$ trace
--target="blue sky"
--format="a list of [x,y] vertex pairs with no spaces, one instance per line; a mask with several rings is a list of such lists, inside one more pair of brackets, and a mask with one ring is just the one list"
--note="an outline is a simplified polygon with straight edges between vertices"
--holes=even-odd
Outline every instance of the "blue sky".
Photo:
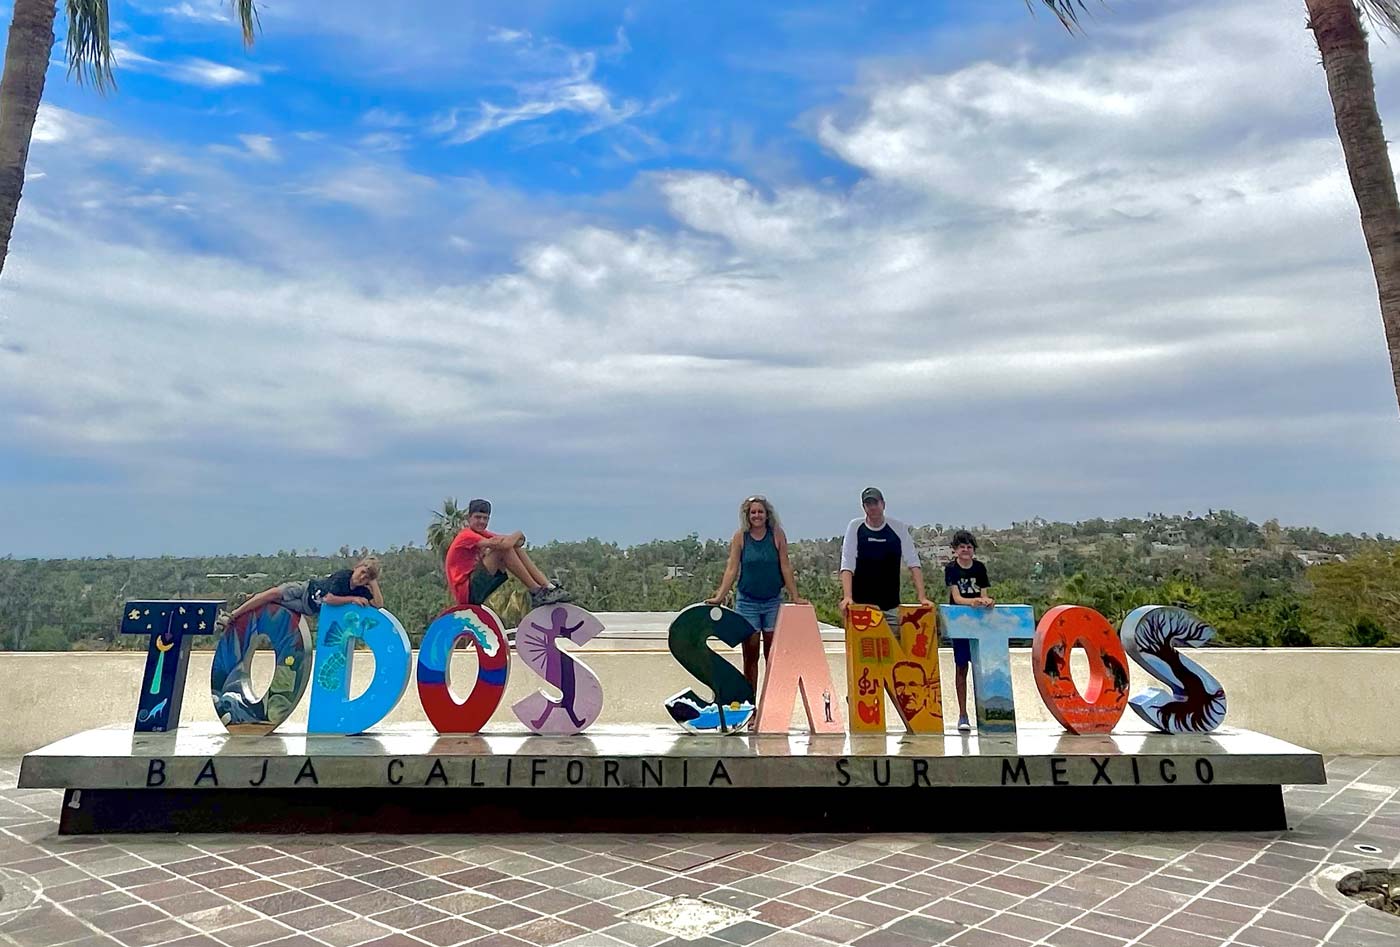
[[[892,514],[913,522],[1005,523],[1034,515],[1069,519],[1215,507],[1337,530],[1400,532],[1400,440],[1371,277],[1303,13],[1269,0],[1114,2],[1075,37],[1019,3],[462,3],[265,3],[257,45],[245,52],[220,0],[131,0],[113,5],[119,91],[104,98],[67,80],[56,49],[0,303],[0,552],[24,556],[262,551],[421,542],[427,512],[446,496],[495,498],[498,523],[541,540],[595,535],[618,540],[727,532],[741,496],[766,491],[797,536],[838,534],[867,482],[884,486]],[[1397,106],[1395,50],[1375,48],[1383,118]]]

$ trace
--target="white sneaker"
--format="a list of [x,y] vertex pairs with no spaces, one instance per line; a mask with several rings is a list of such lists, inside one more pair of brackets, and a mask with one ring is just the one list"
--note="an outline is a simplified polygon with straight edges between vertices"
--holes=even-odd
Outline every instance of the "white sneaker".
[[959,732],[971,732],[971,728],[969,719],[965,714],[959,717],[957,728]]

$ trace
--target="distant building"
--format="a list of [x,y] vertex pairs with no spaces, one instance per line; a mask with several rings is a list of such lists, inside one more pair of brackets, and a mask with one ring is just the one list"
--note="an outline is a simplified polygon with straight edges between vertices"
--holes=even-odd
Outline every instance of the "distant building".
[[1331,562],[1346,562],[1344,555],[1317,550],[1295,550],[1291,554],[1306,566],[1311,566]]
[[950,544],[944,543],[933,543],[935,544],[916,545],[916,549],[920,557],[937,562],[945,562],[953,558],[953,550]]

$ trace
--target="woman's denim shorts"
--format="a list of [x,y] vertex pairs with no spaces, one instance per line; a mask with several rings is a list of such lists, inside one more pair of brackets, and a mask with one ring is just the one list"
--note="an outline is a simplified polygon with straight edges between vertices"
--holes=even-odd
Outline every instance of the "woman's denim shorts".
[[736,594],[735,610],[746,619],[757,631],[772,631],[775,627],[779,608],[783,601],[782,592],[770,599],[752,599],[740,592]]

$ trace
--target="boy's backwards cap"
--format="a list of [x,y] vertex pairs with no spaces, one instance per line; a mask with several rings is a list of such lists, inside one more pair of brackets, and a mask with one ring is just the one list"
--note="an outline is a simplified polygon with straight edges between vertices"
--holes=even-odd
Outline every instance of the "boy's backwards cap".
[[866,488],[862,491],[861,498],[862,503],[872,500],[884,502],[884,498],[880,490],[875,487],[871,486]]
[[491,512],[491,505],[488,500],[477,498],[470,501],[468,505],[468,514],[484,513],[489,515]]

